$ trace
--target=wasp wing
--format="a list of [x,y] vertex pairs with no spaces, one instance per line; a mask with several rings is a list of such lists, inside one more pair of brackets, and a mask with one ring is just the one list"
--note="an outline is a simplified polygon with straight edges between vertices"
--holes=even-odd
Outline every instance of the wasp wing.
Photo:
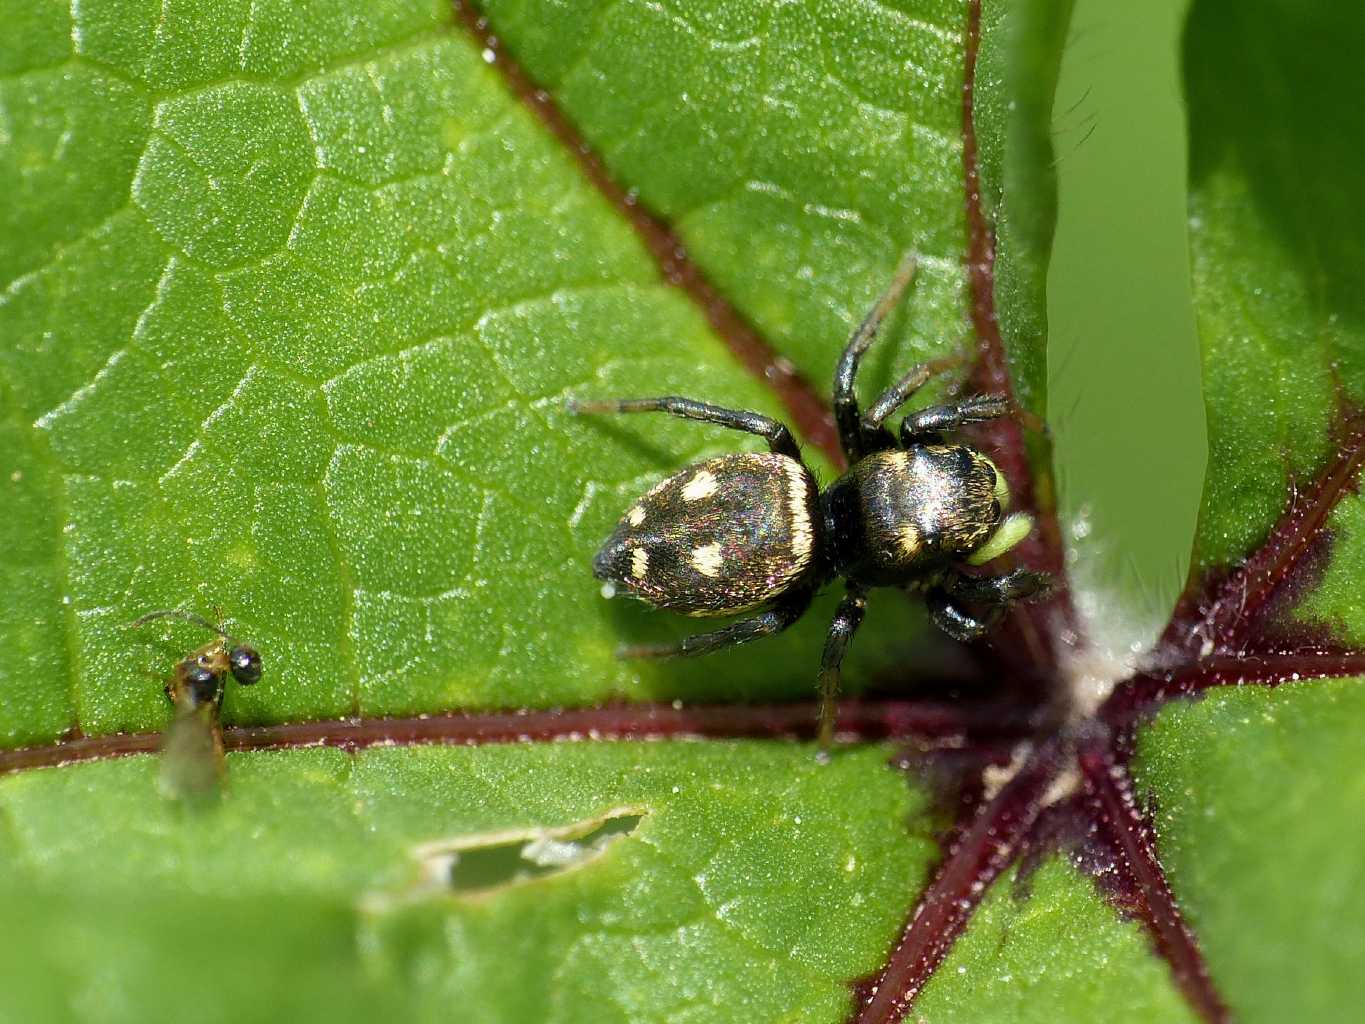
[[172,799],[195,799],[216,794],[225,773],[224,755],[217,700],[194,707],[180,707],[163,736],[159,786],[163,795]]

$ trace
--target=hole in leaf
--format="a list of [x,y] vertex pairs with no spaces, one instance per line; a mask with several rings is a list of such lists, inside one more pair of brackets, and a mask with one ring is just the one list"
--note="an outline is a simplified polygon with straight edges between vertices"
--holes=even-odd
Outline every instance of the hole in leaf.
[[524,883],[579,867],[597,858],[616,842],[634,832],[646,812],[640,807],[615,808],[598,817],[564,826],[514,830],[465,836],[423,844],[413,851],[421,867],[421,878],[417,887],[421,892],[446,891],[478,896],[506,886]]

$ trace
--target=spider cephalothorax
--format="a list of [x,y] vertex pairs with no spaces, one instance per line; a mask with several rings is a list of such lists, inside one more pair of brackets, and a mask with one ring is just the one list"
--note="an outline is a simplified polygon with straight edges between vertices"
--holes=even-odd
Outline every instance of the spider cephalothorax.
[[863,615],[868,589],[891,586],[923,590],[932,620],[948,634],[964,642],[980,638],[1012,602],[1040,593],[1048,583],[1045,575],[1020,569],[1001,575],[970,575],[962,567],[980,565],[1012,549],[1033,527],[1026,513],[1005,514],[1010,495],[1003,477],[985,454],[970,445],[946,443],[942,433],[1008,413],[1004,396],[984,395],[913,411],[902,419],[898,440],[883,424],[947,362],[917,366],[861,414],[854,390],[857,368],[879,325],[910,282],[914,259],[905,260],[891,285],[848,342],[836,370],[833,405],[849,470],[822,493],[785,425],[758,413],[726,409],[679,396],[573,403],[575,412],[662,412],[763,436],[771,451],[728,455],[693,464],[661,482],[633,504],[593,561],[594,574],[613,592],[622,590],[653,605],[697,617],[757,612],[720,629],[691,636],[675,645],[626,648],[627,656],[698,655],[779,632],[800,618],[821,586],[839,576],[848,589],[831,625],[822,658],[820,738],[827,745],[834,728],[833,706],[842,659]]

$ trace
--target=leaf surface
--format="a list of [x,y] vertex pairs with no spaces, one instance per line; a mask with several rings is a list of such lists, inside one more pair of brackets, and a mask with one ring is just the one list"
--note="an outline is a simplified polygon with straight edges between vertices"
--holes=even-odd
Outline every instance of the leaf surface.
[[[630,211],[592,184],[561,139],[519,102],[453,11],[437,3],[129,3],[27,12],[0,54],[4,252],[0,254],[0,427],[6,456],[0,721],[6,747],[161,727],[168,713],[154,680],[205,638],[187,625],[130,634],[123,624],[154,607],[215,608],[268,659],[264,684],[229,694],[228,719],[247,724],[485,709],[578,706],[613,699],[748,700],[807,696],[830,609],[828,599],[782,641],[692,664],[621,663],[617,643],[679,636],[696,626],[601,600],[586,565],[629,499],[674,468],[737,443],[691,423],[570,418],[565,398],[676,392],[783,416],[773,390],[744,371],[688,293],[666,282]],[[595,744],[239,753],[220,805],[199,817],[157,799],[150,757],[22,774],[0,780],[1,891],[25,927],[3,952],[27,982],[4,991],[15,1017],[139,1019],[161,999],[190,1019],[446,1017],[456,1005],[473,1020],[839,1020],[850,1011],[850,982],[877,970],[938,855],[928,788],[886,768],[893,751],[869,745],[823,767],[793,744]],[[866,397],[921,359],[970,349],[971,322],[996,318],[1022,405],[1043,413],[1043,282],[1054,207],[1046,127],[1068,6],[985,4],[974,121],[983,208],[999,246],[988,311],[964,264],[964,10],[954,1],[806,6],[493,2],[485,7],[501,45],[546,89],[629,196],[662,219],[718,292],[823,394],[842,343],[908,249],[921,253],[920,279],[869,362]],[[1335,64],[1283,52],[1287,37],[1338,46],[1361,26],[1283,13],[1239,21],[1236,36],[1199,4],[1188,37],[1196,278],[1214,454],[1195,559],[1202,570],[1225,568],[1262,543],[1294,492],[1340,446],[1334,431],[1362,391],[1359,114]],[[1246,1020],[1347,1014],[1363,907],[1356,859],[1298,807],[1357,821],[1362,798],[1349,683],[1316,691],[1234,694],[1168,710],[1138,741],[1137,777],[1158,815],[1165,865],[1220,987]],[[925,1019],[1186,1019],[1190,1013],[1138,928],[1106,906],[1090,880],[1056,857],[1031,876],[1001,879],[914,1011]],[[1359,644],[1362,507],[1350,496],[1333,512],[1334,545],[1293,596],[1293,621]],[[917,613],[891,593],[878,600],[846,675],[855,686],[924,654]],[[523,873],[527,838],[574,862],[482,891],[446,893],[452,863],[491,847]],[[1317,963],[1276,996],[1267,965],[1309,951]],[[571,848],[579,834],[626,817],[639,822],[597,852]],[[167,955],[190,950],[217,969],[211,981],[166,969]],[[53,969],[73,945],[89,955]]]
[[961,97],[965,19],[961,5],[951,0],[829,5],[694,4],[618,4],[607,0],[569,7],[532,0],[496,0],[481,7],[509,49],[573,119],[610,169],[671,224],[720,290],[824,391],[846,336],[874,301],[902,253],[915,249],[922,268],[907,315],[872,361],[870,381],[887,383],[917,358],[965,341],[965,277],[961,264],[963,234]]
[[[874,746],[822,767],[797,745],[620,743],[340,751],[306,750],[231,755],[231,785],[220,806],[196,815],[157,796],[154,758],[140,757],[8,777],[0,782],[0,846],[6,865],[7,919],[26,924],[24,940],[2,943],[9,982],[0,991],[0,1016],[24,1020],[24,1007],[54,1007],[49,1019],[145,1020],[150,1007],[191,1020],[276,1019],[287,1008],[307,1019],[365,1020],[379,1007],[418,1020],[445,1020],[457,1005],[464,1020],[731,1020],[746,1010],[789,1020],[835,1020],[848,1002],[846,978],[873,969],[902,914],[898,896],[921,869],[931,840],[904,827],[924,810]],[[595,855],[530,881],[505,880],[497,891],[452,892],[442,843],[493,844],[625,810],[639,818],[633,829]]]
[[[268,684],[232,700],[228,719],[245,722],[586,702],[609,696],[710,698],[805,693],[824,611],[767,653],[722,655],[713,668],[618,662],[620,638],[681,635],[686,625],[602,601],[584,567],[629,498],[668,470],[736,442],[690,423],[574,420],[563,411],[566,396],[683,391],[721,403],[779,413],[769,395],[735,365],[682,293],[663,284],[634,234],[501,84],[442,7],[390,5],[359,15],[330,5],[304,28],[292,8],[183,10],[156,27],[94,5],[72,26],[50,11],[74,53],[12,53],[6,101],[18,128],[6,173],[32,192],[12,207],[16,239],[3,307],[6,422],[14,437],[14,592],[43,599],[12,602],[11,672],[19,681],[0,707],[0,724],[12,745],[50,739],[75,725],[88,735],[153,726],[165,719],[158,687],[134,682],[202,641],[190,628],[132,637],[121,626],[154,607],[224,608],[230,629],[268,653]],[[98,202],[43,183],[84,173],[121,198]],[[909,650],[884,624],[861,666]],[[118,137],[141,140],[132,156],[100,136],[119,117]],[[60,106],[41,97],[53,82],[70,93]]]
[[[196,627],[167,620],[132,633],[125,624],[152,609],[182,607],[211,616],[263,653],[262,684],[228,691],[224,720],[236,725],[498,708],[577,706],[614,698],[700,701],[807,697],[831,606],[828,599],[782,641],[693,664],[621,663],[618,643],[680,636],[696,626],[602,599],[587,569],[593,550],[634,494],[688,460],[750,444],[690,423],[572,419],[565,398],[678,392],[782,416],[771,390],[749,375],[552,132],[520,105],[445,4],[124,2],[28,8],[0,42],[0,226],[0,440],[6,558],[0,569],[0,746],[161,729],[170,717],[157,679],[207,638]],[[7,909],[1,1017],[142,1021],[160,1005],[181,1020],[447,1018],[453,1004],[481,1020],[838,1020],[849,1009],[851,979],[875,971],[935,856],[929,798],[872,745],[822,766],[797,745],[675,743],[230,753],[228,785],[217,804],[196,812],[157,797],[155,758],[139,757],[0,777],[0,897]],[[824,391],[840,345],[910,247],[923,253],[922,275],[869,365],[868,394],[923,357],[966,349],[967,304],[961,262],[962,11],[928,0],[896,8],[701,11],[702,50],[649,35],[681,28],[646,7],[627,12],[631,34],[600,33],[613,89],[547,81],[623,180],[670,220],[712,282]],[[515,864],[527,836],[563,844],[619,814],[640,819],[631,832],[580,864],[465,896],[441,892],[452,849],[487,845]],[[852,687],[920,653],[914,606],[889,593],[876,603],[846,674]],[[630,47],[658,46],[659,63],[642,82]],[[660,116],[683,91],[700,120]],[[644,104],[623,120],[620,95]]]

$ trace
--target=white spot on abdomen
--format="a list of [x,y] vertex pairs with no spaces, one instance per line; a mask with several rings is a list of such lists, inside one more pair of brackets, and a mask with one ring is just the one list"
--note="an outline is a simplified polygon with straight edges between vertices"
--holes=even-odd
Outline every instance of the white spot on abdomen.
[[696,473],[684,486],[681,493],[683,500],[691,502],[702,500],[714,494],[717,488],[717,481],[713,474],[708,470],[703,469]]
[[638,547],[633,549],[631,559],[631,567],[632,575],[638,579],[642,579],[648,574],[648,552],[643,548]]
[[638,505],[631,508],[627,516],[627,520],[632,527],[638,527],[645,521],[645,513],[644,508]]
[[808,479],[805,469],[798,463],[793,460],[787,459],[785,468],[789,487],[789,510],[792,552],[802,567],[811,553],[813,542],[813,532],[811,520],[807,509]]
[[718,542],[703,546],[699,546],[692,551],[690,560],[693,568],[700,574],[709,578],[713,578],[719,575],[722,563],[721,546]]

